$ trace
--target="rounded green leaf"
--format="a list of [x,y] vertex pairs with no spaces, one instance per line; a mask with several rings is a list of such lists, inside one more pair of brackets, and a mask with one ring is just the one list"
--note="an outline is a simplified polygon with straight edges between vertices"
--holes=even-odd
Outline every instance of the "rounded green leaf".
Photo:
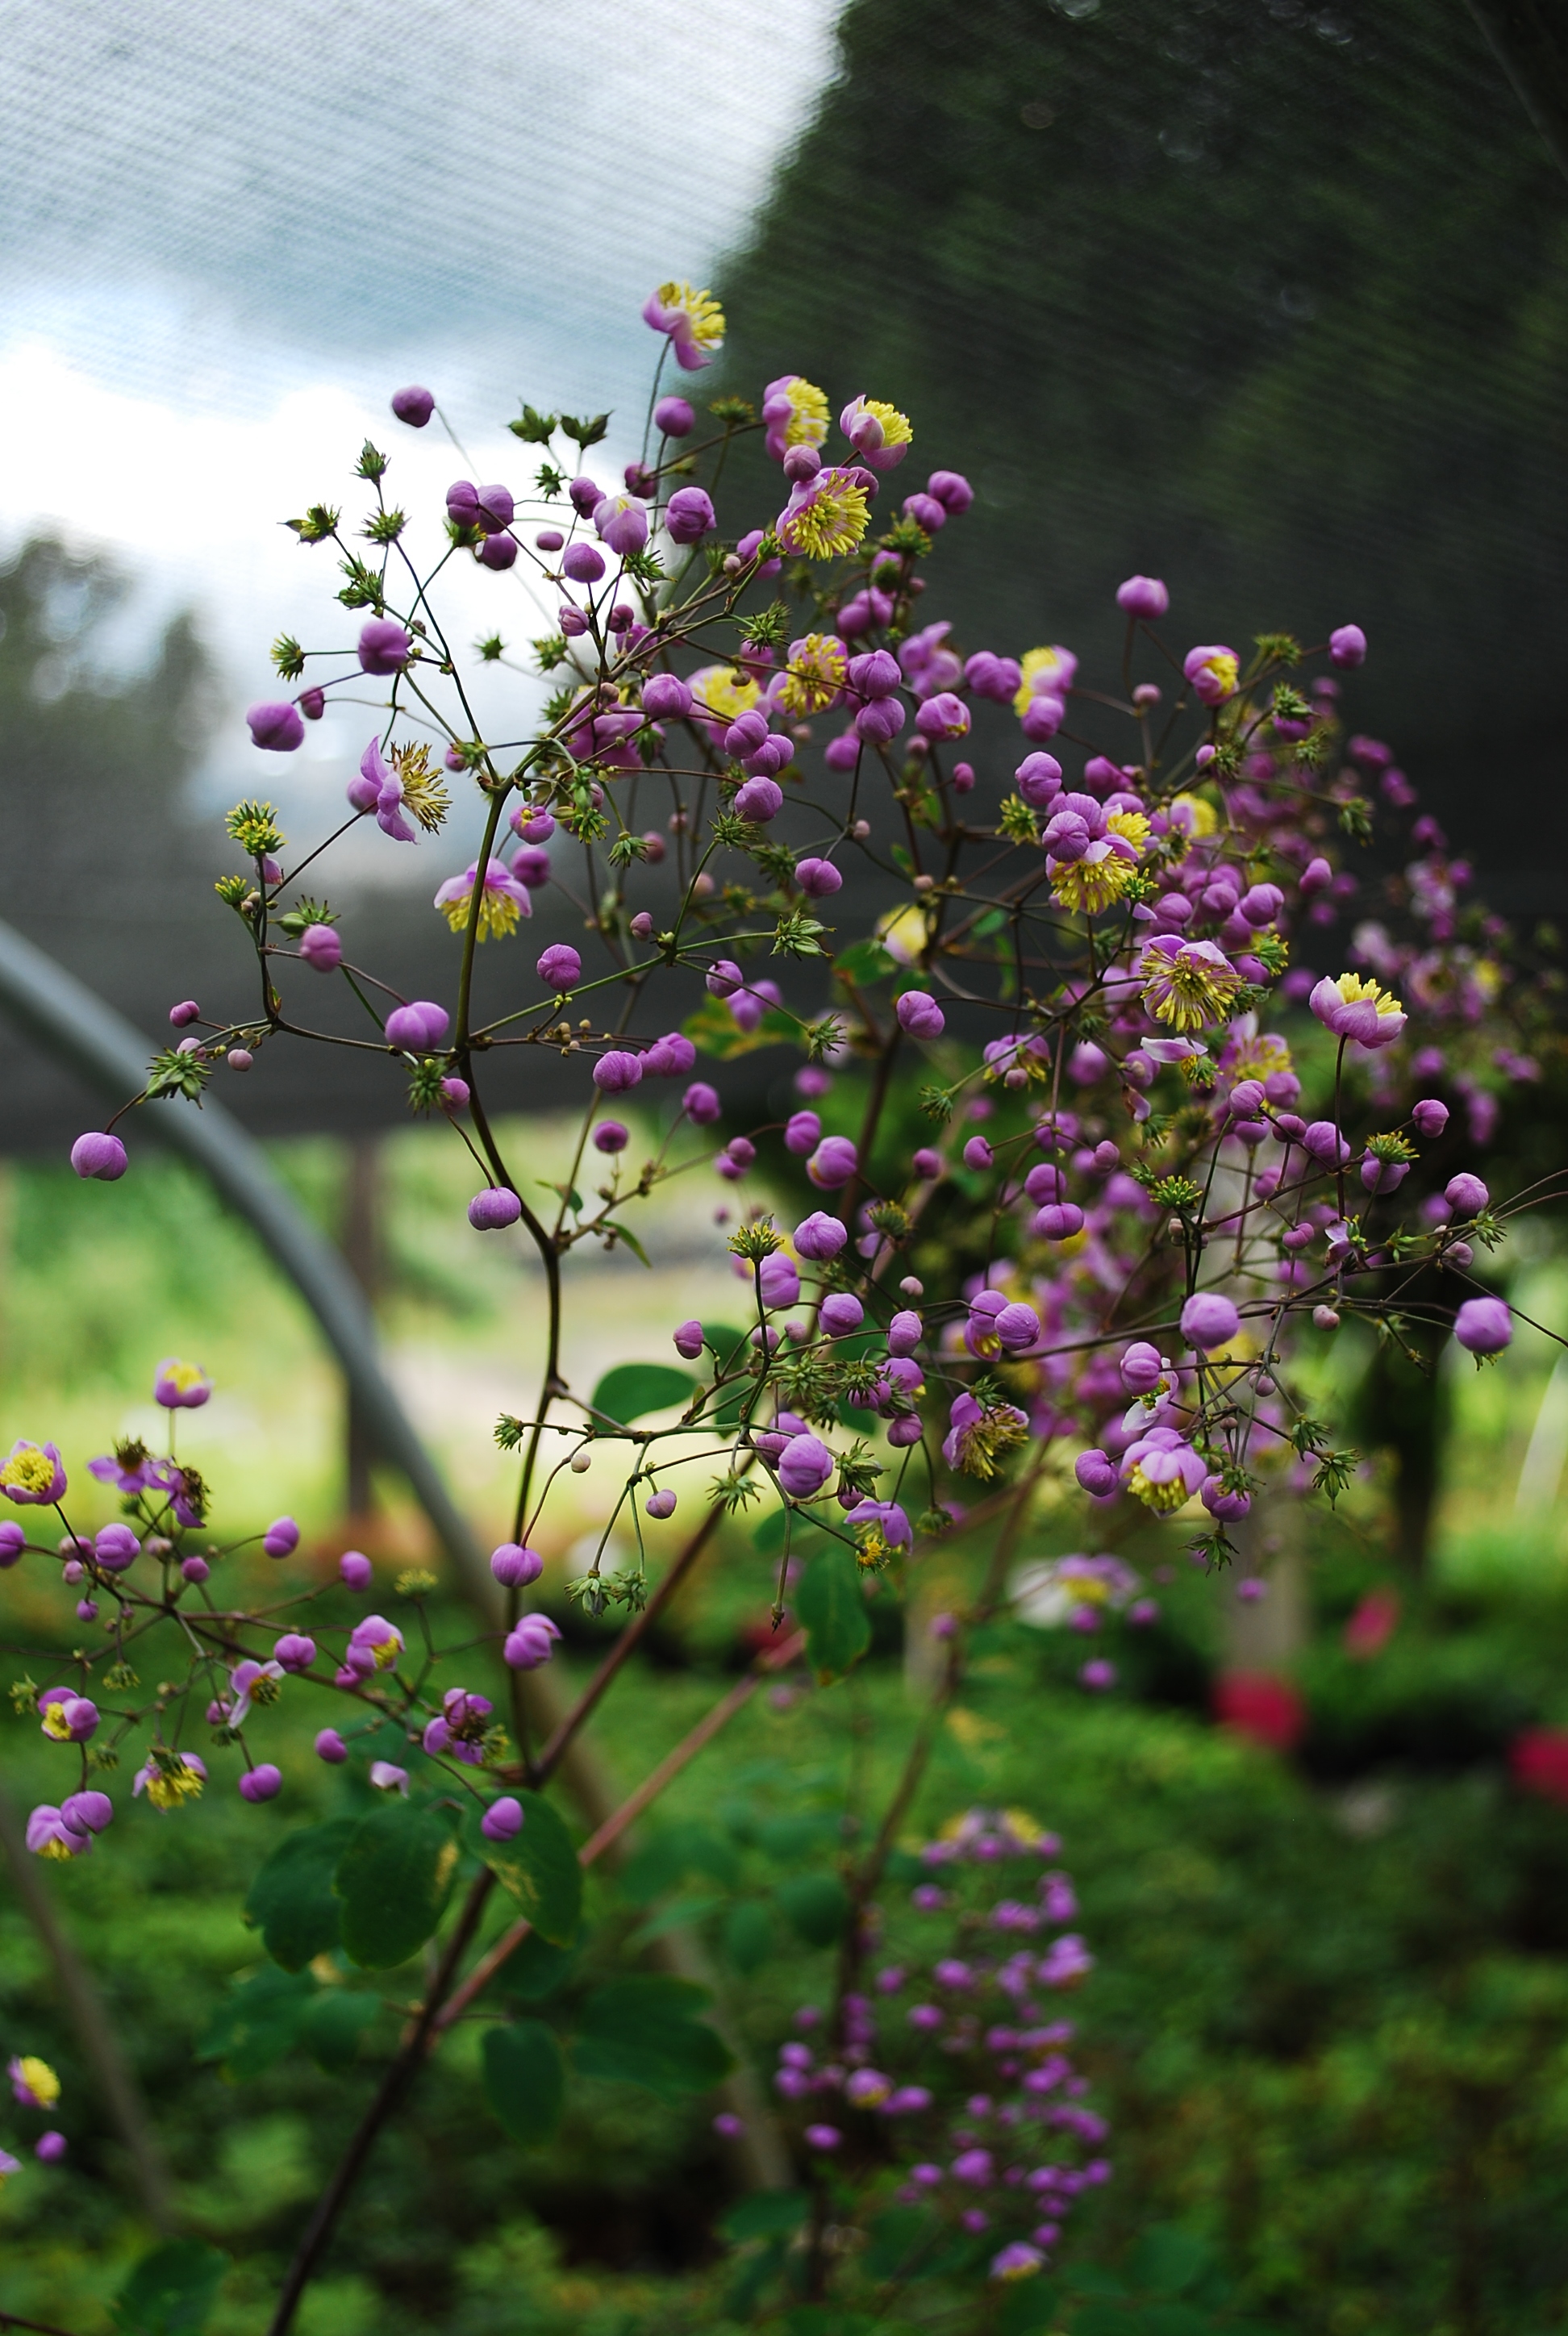
[[342,1943],[350,1959],[365,1969],[391,1969],[407,1961],[436,1929],[449,1898],[459,1857],[458,1845],[447,1825],[433,1813],[400,1803],[372,1812],[355,1825],[337,1864],[333,1886],[341,1904]]
[[819,1679],[823,1682],[843,1676],[868,1650],[872,1635],[858,1568],[852,1556],[841,1545],[834,1543],[811,1557],[804,1567],[793,1601],[796,1616],[806,1630],[809,1659]]
[[832,1873],[800,1875],[780,1884],[775,1893],[781,1908],[792,1926],[807,1943],[820,1947],[832,1945],[842,1934],[851,1909],[848,1894],[839,1878]]
[[750,1976],[774,1952],[776,1943],[774,1923],[767,1907],[756,1900],[735,1904],[724,1923],[722,1936],[726,1956],[740,1973]]
[[484,2089],[487,2102],[505,2130],[524,2147],[541,2146],[552,2136],[559,2123],[564,2097],[564,2068],[560,2046],[552,2030],[541,2020],[528,2020],[486,2030],[482,2042]]
[[590,1409],[605,1419],[626,1426],[647,1415],[688,1402],[697,1384],[691,1375],[667,1365],[635,1363],[616,1366],[600,1379],[590,1398]]
[[483,1837],[477,1811],[471,1816],[467,1830],[467,1846],[488,1865],[541,1938],[557,1946],[569,1946],[575,1939],[581,1916],[582,1873],[568,1831],[553,1806],[536,1794],[518,1794],[525,1814],[521,1830],[509,1842],[496,1844]]
[[260,1930],[268,1955],[287,1971],[300,1971],[317,1956],[339,1943],[341,1905],[333,1890],[333,1877],[343,1851],[355,1830],[355,1819],[346,1818],[304,1828],[287,1836],[257,1874],[246,1901],[245,1920]]
[[383,2009],[379,1998],[329,1986],[307,2002],[298,2024],[298,2041],[320,2067],[329,2074],[341,2074],[357,2060],[361,2039]]
[[575,2049],[576,2065],[582,2075],[636,2084],[663,2096],[705,2090],[726,2074],[734,2063],[722,2039],[696,2016],[708,2001],[708,1990],[678,1979],[638,1975],[614,1981],[592,1993],[582,2007]]

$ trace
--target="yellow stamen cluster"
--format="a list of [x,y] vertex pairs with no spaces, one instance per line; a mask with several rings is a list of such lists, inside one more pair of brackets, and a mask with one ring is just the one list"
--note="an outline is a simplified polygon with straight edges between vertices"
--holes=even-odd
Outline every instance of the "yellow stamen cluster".
[[908,417],[887,402],[865,397],[860,403],[862,411],[874,417],[881,426],[884,446],[912,443],[912,427]]
[[34,1497],[47,1495],[54,1481],[54,1465],[44,1452],[34,1446],[24,1446],[0,1462],[0,1488],[17,1491]]
[[829,706],[843,686],[849,657],[842,642],[834,636],[813,633],[795,645],[779,690],[780,701],[790,714],[803,717],[818,712]]
[[61,2088],[60,2079],[54,2070],[38,2057],[27,2056],[18,2059],[15,2071],[15,2077],[32,2094],[38,2107],[50,2107],[60,2098]]
[[41,1727],[43,1732],[55,1741],[63,1743],[71,1740],[70,1729],[64,1716],[64,1706],[60,1700],[53,1699],[41,1708]]
[[729,666],[716,665],[701,668],[688,678],[696,710],[709,718],[729,724],[755,705],[762,695],[760,686],[754,678]]
[[825,442],[829,422],[829,407],[826,393],[803,377],[794,376],[783,386],[792,410],[783,433],[785,449],[801,444],[819,447]]
[[450,807],[450,799],[443,778],[430,768],[430,747],[425,742],[393,747],[392,761],[401,786],[404,805],[424,830],[431,833],[441,829]]
[[955,1448],[961,1471],[984,1482],[996,1478],[1007,1455],[1028,1439],[1028,1425],[1010,1406],[987,1411],[979,1420],[959,1432]]
[[1013,710],[1021,718],[1037,695],[1055,695],[1065,686],[1065,664],[1062,651],[1057,646],[1044,646],[1027,651],[1020,661],[1021,684],[1013,699]]
[[692,338],[703,350],[713,351],[722,346],[726,332],[726,319],[721,307],[706,288],[696,289],[685,282],[672,280],[658,287],[657,297],[661,307],[681,311],[689,324]]
[[1166,1483],[1153,1483],[1144,1474],[1141,1465],[1135,1465],[1127,1481],[1127,1489],[1148,1508],[1157,1514],[1169,1514],[1184,1505],[1190,1496],[1186,1484],[1179,1474]]
[[1146,955],[1141,968],[1147,980],[1143,1001],[1156,1018],[1171,1026],[1178,1034],[1188,1035],[1222,1018],[1242,979],[1232,968],[1188,953],[1168,958],[1157,952]]
[[201,1796],[204,1781],[200,1773],[182,1764],[166,1769],[156,1765],[144,1787],[149,1802],[161,1812],[167,1813]]
[[1390,1017],[1403,1012],[1401,1002],[1370,978],[1348,972],[1339,977],[1334,985],[1343,1003],[1349,1005],[1368,1001],[1373,1004],[1379,1017]]
[[[522,912],[518,902],[506,891],[482,885],[476,937],[481,943],[492,939],[509,937],[516,929]],[[472,898],[472,889],[467,893],[440,905],[453,934],[466,932]]]
[[779,540],[787,551],[814,560],[824,560],[854,552],[865,534],[870,517],[866,491],[837,469],[820,472],[800,501],[785,511],[776,525]]
[[1079,861],[1059,867],[1053,880],[1053,897],[1057,904],[1068,910],[1090,915],[1103,913],[1124,896],[1136,871],[1135,864],[1106,845],[1096,843]]

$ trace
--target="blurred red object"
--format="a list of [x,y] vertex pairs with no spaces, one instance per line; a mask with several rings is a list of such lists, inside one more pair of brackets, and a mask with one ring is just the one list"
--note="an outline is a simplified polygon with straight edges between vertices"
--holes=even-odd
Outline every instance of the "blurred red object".
[[1510,1766],[1515,1783],[1524,1789],[1568,1805],[1568,1728],[1542,1727],[1523,1730],[1510,1746]]
[[1398,1624],[1401,1612],[1401,1601],[1397,1590],[1378,1587],[1363,1597],[1343,1627],[1342,1642],[1348,1655],[1358,1660],[1370,1660],[1383,1650]]
[[1230,1673],[1220,1676],[1213,1686],[1212,1702],[1215,1719],[1223,1727],[1276,1751],[1290,1752],[1299,1744],[1306,1728],[1307,1712],[1302,1698],[1288,1681],[1270,1674]]

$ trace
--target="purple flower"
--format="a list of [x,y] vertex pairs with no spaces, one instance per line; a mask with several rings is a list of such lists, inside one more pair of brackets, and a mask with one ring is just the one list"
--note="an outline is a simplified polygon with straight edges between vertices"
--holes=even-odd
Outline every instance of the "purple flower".
[[481,1191],[472,1198],[468,1206],[468,1220],[474,1229],[482,1231],[504,1229],[517,1222],[521,1216],[521,1202],[516,1193],[504,1187],[491,1187]]
[[299,952],[301,959],[314,969],[321,973],[328,973],[338,968],[342,959],[342,939],[335,929],[326,924],[317,923],[309,926],[300,937]]
[[659,1520],[666,1519],[674,1513],[677,1504],[677,1495],[672,1489],[665,1489],[654,1492],[644,1504],[646,1513],[650,1516]]
[[1450,1115],[1448,1107],[1439,1100],[1433,1098],[1422,1098],[1414,1105],[1410,1115],[1417,1133],[1425,1138],[1435,1139],[1444,1133]]
[[807,1163],[807,1173],[813,1184],[823,1190],[836,1189],[850,1182],[858,1171],[858,1157],[855,1145],[846,1137],[829,1136],[818,1146]]
[[813,1262],[824,1261],[839,1254],[848,1240],[848,1228],[837,1218],[819,1210],[814,1212],[796,1226],[792,1238],[797,1254]]
[[706,1082],[696,1081],[687,1087],[683,1096],[683,1111],[696,1124],[706,1125],[714,1124],[721,1116],[722,1105],[717,1091]]
[[1233,650],[1222,645],[1206,645],[1193,647],[1183,659],[1183,673],[1202,704],[1213,706],[1222,703],[1237,690],[1240,674],[1240,660]]
[[629,1132],[626,1126],[613,1120],[606,1120],[595,1128],[592,1140],[596,1149],[607,1154],[618,1153],[625,1149],[629,1140]]
[[541,1666],[551,1659],[556,1642],[561,1637],[559,1629],[546,1615],[533,1613],[523,1617],[506,1638],[502,1650],[504,1660],[513,1669],[530,1670]]
[[695,543],[716,526],[716,517],[711,498],[702,488],[687,485],[677,490],[670,497],[665,511],[665,525],[674,542],[682,546]]
[[481,1831],[487,1840],[497,1844],[511,1841],[523,1827],[525,1813],[520,1801],[512,1796],[502,1796],[489,1806],[481,1820]]
[[[481,889],[481,902],[477,930],[479,941],[511,935],[521,916],[531,916],[531,901],[528,889],[508,871],[504,862],[493,857],[488,861]],[[433,905],[443,912],[453,933],[466,931],[478,873],[477,862],[470,864],[462,876],[447,879],[435,893]]]
[[340,1556],[338,1566],[339,1578],[350,1590],[363,1591],[370,1587],[373,1578],[373,1568],[368,1558],[359,1552],[350,1550]]
[[1075,1463],[1075,1476],[1080,1487],[1094,1498],[1105,1498],[1115,1492],[1119,1482],[1115,1466],[1104,1451],[1096,1446],[1080,1455]]
[[1125,580],[1117,589],[1115,596],[1117,605],[1131,617],[1147,620],[1163,617],[1168,612],[1170,603],[1168,589],[1160,579],[1135,574]]
[[1512,1340],[1512,1318],[1507,1303],[1495,1297],[1480,1297],[1466,1300],[1457,1310],[1454,1327],[1456,1342],[1476,1356],[1492,1355],[1507,1348]]
[[280,1769],[275,1764],[264,1763],[251,1767],[240,1776],[238,1786],[240,1796],[251,1803],[260,1803],[275,1797],[281,1788],[283,1780]]
[[690,712],[693,701],[692,691],[686,682],[673,674],[658,673],[648,677],[642,686],[642,711],[649,719],[661,721],[682,718]]
[[67,1476],[61,1464],[59,1450],[52,1444],[37,1445],[20,1438],[0,1465],[0,1490],[15,1504],[49,1505],[63,1500],[67,1488]]
[[1126,1348],[1120,1358],[1118,1368],[1124,1387],[1130,1396],[1143,1396],[1152,1393],[1169,1371],[1169,1364],[1148,1341],[1136,1341]]
[[813,2123],[804,2127],[803,2138],[813,2150],[826,2152],[835,2150],[841,2146],[842,2135],[838,2128],[824,2123]]
[[369,676],[385,676],[398,672],[408,662],[413,647],[412,638],[406,629],[394,619],[381,618],[369,619],[362,628],[357,648],[358,659],[362,668]]
[[774,1252],[763,1260],[758,1269],[758,1285],[763,1306],[770,1310],[794,1306],[800,1298],[800,1275],[794,1261],[784,1252]]
[[26,1544],[25,1529],[14,1520],[0,1521],[0,1570],[8,1569],[18,1561]]
[[821,1117],[814,1110],[803,1109],[791,1114],[785,1125],[784,1139],[786,1150],[797,1157],[806,1157],[814,1150],[822,1137]]
[[[25,1845],[31,1854],[59,1860],[80,1855],[92,1848],[92,1833],[67,1821],[62,1807],[40,1804],[30,1812],[25,1831]],[[16,2169],[16,2161],[11,2160],[8,2167],[0,2167],[0,2172]]]
[[291,1516],[283,1516],[274,1521],[265,1532],[262,1541],[263,1551],[270,1558],[280,1559],[289,1555],[297,1548],[300,1538],[299,1527]]
[[910,1546],[913,1537],[906,1511],[898,1504],[867,1499],[862,1500],[847,1512],[846,1522],[855,1532],[863,1555],[876,1557],[891,1549]]
[[73,1144],[70,1156],[72,1167],[80,1178],[116,1182],[125,1172],[128,1161],[125,1146],[116,1135],[102,1132],[90,1132],[78,1137]]
[[928,993],[916,990],[903,992],[897,1001],[895,1011],[900,1026],[907,1034],[923,1040],[939,1038],[945,1027],[945,1015],[935,998]]
[[1156,1426],[1131,1444],[1121,1457],[1119,1478],[1135,1496],[1156,1514],[1165,1514],[1179,1508],[1202,1487],[1209,1474],[1207,1464],[1176,1430]]
[[404,1650],[403,1632],[385,1618],[372,1613],[354,1627],[346,1653],[345,1667],[363,1679],[381,1670],[394,1668]]
[[474,528],[486,536],[500,533],[511,525],[515,513],[514,500],[506,486],[497,483],[476,487],[470,482],[461,479],[447,489],[446,506],[449,518],[458,526]]
[[989,2278],[1002,2282],[1015,2282],[1036,2275],[1043,2267],[1046,2258],[1040,2249],[1026,2242],[1017,2240],[1003,2247],[992,2257],[989,2268]]
[[1367,651],[1367,640],[1363,629],[1357,625],[1349,624],[1336,628],[1330,635],[1329,644],[1331,660],[1336,666],[1345,668],[1358,667],[1364,662]]
[[1220,1475],[1210,1475],[1201,1488],[1201,1496],[1204,1508],[1221,1523],[1238,1522],[1250,1514],[1251,1497],[1245,1490],[1227,1488]]
[[643,550],[648,540],[648,516],[643,503],[629,494],[620,492],[604,496],[595,507],[591,517],[597,532],[609,550],[618,557],[630,557]]
[[254,745],[258,748],[285,753],[297,750],[303,743],[305,724],[297,708],[291,701],[260,702],[248,708],[246,716]]
[[90,1698],[77,1695],[74,1690],[64,1687],[46,1690],[37,1698],[42,1732],[54,1741],[63,1743],[85,1741],[95,1732],[100,1718],[96,1706]]
[[371,1785],[378,1790],[399,1793],[406,1799],[408,1796],[408,1775],[405,1769],[388,1761],[377,1760],[371,1764],[368,1774]]
[[341,1735],[335,1728],[327,1728],[318,1732],[315,1739],[314,1749],[318,1758],[329,1765],[340,1765],[347,1759],[347,1747]]
[[831,861],[810,855],[798,861],[795,870],[796,881],[808,898],[830,898],[842,889],[842,874]]
[[49,2130],[41,2135],[34,2145],[34,2156],[44,2163],[57,2163],[67,2155],[68,2145],[65,2136],[57,2130]]
[[421,430],[427,424],[434,410],[435,401],[433,393],[424,386],[411,384],[394,394],[390,404],[394,416],[410,426]]
[[666,437],[683,438],[690,433],[696,423],[695,410],[687,400],[676,394],[660,399],[655,407],[653,418],[656,425]]
[[157,1367],[153,1392],[155,1401],[168,1409],[201,1407],[209,1401],[212,1391],[209,1376],[202,1367],[167,1358]]
[[696,1050],[694,1044],[680,1032],[673,1032],[657,1039],[641,1057],[644,1077],[670,1077],[687,1075],[695,1065]]
[[642,317],[654,330],[667,335],[680,369],[693,371],[706,367],[723,343],[726,329],[723,310],[706,289],[696,289],[686,282],[671,280],[659,286],[643,305]]
[[705,1338],[702,1324],[694,1319],[683,1322],[672,1335],[677,1350],[685,1359],[694,1359],[703,1351]]
[[287,1631],[275,1641],[274,1657],[284,1671],[292,1674],[307,1671],[315,1660],[317,1650],[315,1641],[306,1634]]
[[1487,1207],[1490,1198],[1488,1188],[1481,1179],[1470,1173],[1462,1172],[1450,1179],[1445,1189],[1445,1195],[1455,1213],[1462,1217],[1474,1217]]
[[593,1066],[592,1081],[601,1093],[617,1094],[628,1091],[638,1085],[642,1076],[642,1064],[639,1056],[625,1050],[612,1049],[604,1054]]
[[791,1498],[799,1501],[809,1500],[825,1485],[833,1474],[837,1464],[833,1452],[815,1436],[806,1432],[794,1436],[785,1445],[776,1463],[779,1484]]
[[1334,978],[1325,977],[1312,988],[1308,1000],[1311,1012],[1331,1033],[1371,1049],[1379,1049],[1399,1039],[1407,1018],[1398,1000],[1374,982],[1351,972]]
[[1232,1300],[1219,1292],[1198,1292],[1185,1301],[1180,1316],[1180,1328],[1188,1343],[1204,1353],[1223,1346],[1235,1338],[1240,1329],[1240,1315]]

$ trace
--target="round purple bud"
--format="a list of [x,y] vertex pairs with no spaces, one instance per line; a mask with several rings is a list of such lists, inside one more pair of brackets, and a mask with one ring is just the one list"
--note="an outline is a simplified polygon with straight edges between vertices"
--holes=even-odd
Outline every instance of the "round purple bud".
[[541,1577],[543,1570],[543,1560],[534,1552],[512,1543],[500,1544],[492,1553],[490,1563],[493,1578],[505,1588],[520,1588],[527,1586]]
[[1416,1103],[1411,1111],[1411,1121],[1418,1134],[1425,1138],[1435,1139],[1444,1133],[1450,1115],[1448,1107],[1437,1098],[1423,1098]]
[[722,1113],[722,1104],[716,1090],[706,1082],[696,1081],[689,1085],[683,1096],[683,1111],[696,1124],[706,1125],[716,1122]]
[[1512,1336],[1511,1311],[1505,1301],[1493,1296],[1466,1299],[1458,1309],[1455,1322],[1455,1336],[1458,1343],[1475,1355],[1483,1356],[1498,1352],[1510,1346]]
[[319,1731],[316,1737],[314,1747],[317,1757],[329,1765],[339,1765],[345,1762],[348,1756],[345,1740],[336,1729],[329,1727]]
[[1230,1343],[1240,1331],[1240,1315],[1232,1300],[1218,1292],[1200,1292],[1187,1299],[1179,1317],[1182,1334],[1193,1347],[1205,1352]]
[[299,1528],[293,1518],[286,1515],[274,1521],[266,1531],[262,1539],[262,1548],[268,1557],[277,1560],[288,1556],[297,1548],[300,1538]]
[[571,581],[591,585],[603,578],[606,563],[602,553],[591,544],[580,542],[569,547],[562,560],[562,572]]
[[332,927],[322,922],[308,926],[299,939],[299,953],[302,959],[318,973],[330,973],[341,964],[343,951],[340,934]]
[[1444,1192],[1456,1214],[1467,1217],[1475,1216],[1486,1208],[1490,1198],[1488,1188],[1481,1179],[1467,1173],[1460,1173],[1449,1180]]
[[595,1128],[592,1140],[596,1149],[605,1153],[618,1153],[625,1149],[629,1140],[629,1134],[625,1124],[608,1119]]
[[544,950],[538,960],[536,969],[539,978],[558,994],[568,994],[580,979],[582,968],[579,953],[569,944],[552,944]]
[[497,1844],[511,1841],[521,1829],[524,1822],[524,1812],[521,1802],[513,1796],[503,1796],[491,1805],[481,1819],[481,1832],[487,1840]]
[[795,879],[802,891],[810,898],[826,898],[836,894],[842,888],[843,879],[841,872],[832,861],[819,857],[808,856],[798,861],[795,870]]
[[79,1177],[114,1182],[126,1172],[127,1152],[120,1138],[110,1134],[95,1132],[82,1134],[73,1145],[70,1157],[72,1166]]
[[357,647],[358,659],[362,668],[369,676],[385,676],[399,672],[408,661],[413,648],[412,638],[406,629],[395,620],[383,618],[371,619],[362,628]]
[[858,1171],[858,1156],[854,1144],[846,1137],[831,1136],[823,1140],[807,1162],[807,1174],[818,1189],[833,1190],[850,1182]]
[[1330,634],[1329,645],[1330,657],[1335,665],[1343,668],[1359,667],[1364,662],[1367,651],[1367,640],[1363,629],[1355,624],[1339,627]]
[[860,1329],[863,1319],[863,1308],[861,1300],[850,1292],[833,1292],[823,1300],[819,1317],[823,1331],[832,1338],[851,1335]]
[[659,400],[655,407],[653,418],[656,425],[666,437],[683,438],[690,433],[696,423],[695,410],[686,399],[672,394]]
[[482,1231],[504,1229],[517,1222],[521,1214],[521,1202],[516,1193],[506,1188],[490,1187],[474,1195],[468,1205],[469,1222],[474,1229]]
[[363,1592],[370,1588],[373,1579],[373,1568],[370,1560],[361,1552],[350,1550],[340,1556],[338,1566],[339,1579],[351,1590]]
[[282,1771],[273,1763],[262,1763],[243,1773],[239,1779],[239,1792],[249,1803],[261,1803],[275,1797],[282,1787]]
[[712,501],[705,490],[695,486],[684,486],[672,494],[666,508],[665,525],[674,542],[683,546],[695,543],[716,526],[716,517]]
[[304,741],[304,724],[297,707],[292,702],[260,702],[248,708],[246,718],[255,746],[270,751],[286,753],[297,750]]
[[642,1064],[638,1056],[621,1049],[611,1049],[598,1059],[592,1072],[593,1083],[601,1093],[617,1094],[628,1091],[639,1084],[642,1076]]
[[274,1657],[286,1671],[292,1674],[307,1670],[315,1660],[317,1650],[315,1641],[305,1633],[288,1632],[280,1636],[274,1644]]
[[427,424],[434,410],[435,401],[432,391],[421,385],[411,384],[392,394],[391,407],[394,416],[411,427],[422,429]]
[[1131,617],[1147,619],[1163,617],[1169,611],[1170,600],[1168,589],[1162,580],[1135,574],[1123,582],[1117,589],[1115,596],[1118,606]]

